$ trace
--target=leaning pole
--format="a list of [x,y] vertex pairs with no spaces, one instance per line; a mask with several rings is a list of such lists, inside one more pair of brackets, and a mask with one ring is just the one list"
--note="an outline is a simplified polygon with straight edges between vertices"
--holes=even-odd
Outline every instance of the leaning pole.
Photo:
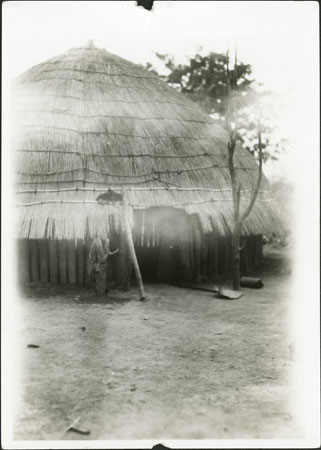
[[127,192],[125,187],[122,187],[123,205],[123,215],[124,229],[128,247],[129,253],[134,269],[139,291],[141,301],[145,300],[145,293],[144,289],[143,282],[139,266],[135,250],[134,245],[131,228],[129,222],[128,205]]

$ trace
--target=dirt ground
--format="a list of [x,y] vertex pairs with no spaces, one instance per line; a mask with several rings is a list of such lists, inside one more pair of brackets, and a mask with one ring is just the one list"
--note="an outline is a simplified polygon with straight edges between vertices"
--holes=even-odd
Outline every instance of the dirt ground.
[[[91,292],[72,289],[29,287],[21,301],[21,329],[19,335],[22,370],[20,374],[20,404],[14,427],[14,438],[18,440],[97,439],[172,439],[299,438],[299,430],[289,408],[289,375],[294,363],[291,358],[287,333],[287,308],[291,300],[287,291],[291,279],[282,251],[270,250],[260,273],[265,285],[261,290],[243,289],[244,296],[237,300],[222,300],[215,298],[213,294],[163,285],[146,285],[148,301],[140,302],[134,288],[128,293],[112,292],[107,300],[97,300]],[[70,431],[61,436],[65,429],[79,416],[79,427],[90,430],[90,436],[82,435]],[[36,344],[40,348],[28,348],[27,344]]]

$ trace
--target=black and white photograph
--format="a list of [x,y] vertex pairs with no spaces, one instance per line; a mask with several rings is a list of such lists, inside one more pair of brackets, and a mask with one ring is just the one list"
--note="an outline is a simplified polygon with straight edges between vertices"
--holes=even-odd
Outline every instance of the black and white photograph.
[[2,445],[3,449],[168,448],[318,448],[320,444],[320,110],[319,3],[314,1],[7,1],[2,3],[2,272],[2,340]]

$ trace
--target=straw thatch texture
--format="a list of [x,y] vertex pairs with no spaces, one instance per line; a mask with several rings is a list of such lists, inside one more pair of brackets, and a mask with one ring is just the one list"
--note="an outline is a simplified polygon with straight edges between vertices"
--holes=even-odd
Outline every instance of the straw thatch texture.
[[[129,203],[133,209],[146,208],[153,206],[170,206],[198,216],[203,231],[226,233],[232,217],[232,195],[226,153],[228,134],[210,119],[202,109],[168,86],[155,75],[136,65],[96,47],[75,48],[28,70],[15,82],[16,118],[13,145],[16,161],[16,180],[18,220],[18,236],[35,239],[53,236],[60,239],[84,239],[87,228],[91,235],[97,232],[103,235],[113,227],[119,229],[121,224],[120,205],[98,206],[95,197],[110,188],[119,193],[123,185],[128,188]],[[245,233],[268,233],[281,227],[280,214],[268,190],[268,180],[264,179],[253,211],[246,222]],[[257,163],[246,150],[238,148],[236,162],[243,189],[242,196],[245,209],[257,175]]]

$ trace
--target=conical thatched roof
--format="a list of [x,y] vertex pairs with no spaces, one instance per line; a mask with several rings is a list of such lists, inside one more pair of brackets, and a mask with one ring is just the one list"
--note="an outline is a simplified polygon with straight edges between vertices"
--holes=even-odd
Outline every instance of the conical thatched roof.
[[[18,111],[13,146],[16,155],[18,221],[20,237],[40,238],[53,235],[59,238],[84,238],[87,226],[92,234],[96,230],[105,233],[112,222],[117,226],[121,220],[119,215],[120,205],[101,206],[95,201],[98,195],[110,188],[119,193],[123,185],[128,188],[129,204],[134,208],[147,208],[151,206],[172,206],[198,215],[204,231],[211,231],[213,226],[223,234],[232,216],[232,196],[226,153],[227,133],[212,121],[203,110],[148,71],[105,50],[89,45],[83,48],[75,48],[30,69],[17,80],[14,88]],[[268,190],[268,183],[264,178],[255,207],[246,222],[246,231],[253,233],[268,233],[279,228],[279,214]],[[257,164],[248,151],[239,148],[236,159],[244,191],[242,195],[244,208],[257,175]]]

